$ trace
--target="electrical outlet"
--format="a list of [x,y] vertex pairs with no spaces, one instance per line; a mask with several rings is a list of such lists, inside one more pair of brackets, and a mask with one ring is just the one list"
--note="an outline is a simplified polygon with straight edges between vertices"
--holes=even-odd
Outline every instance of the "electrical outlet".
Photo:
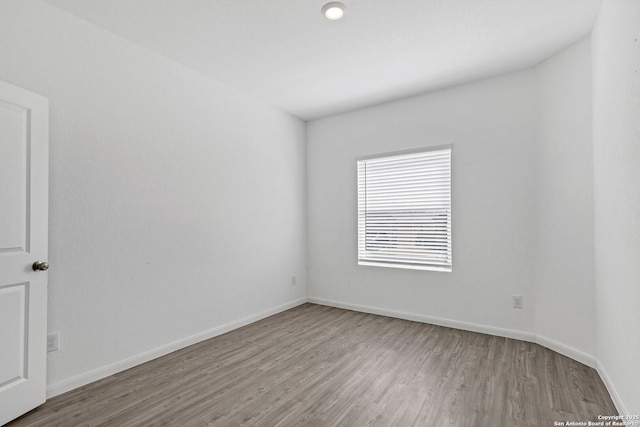
[[291,276],[291,284],[292,286],[296,286],[296,276],[294,275],[295,276]]
[[59,332],[55,332],[50,334],[47,336],[47,352],[51,352],[56,351],[59,349],[59,340],[60,336]]
[[523,309],[523,296],[515,295],[513,297],[512,295],[513,308]]

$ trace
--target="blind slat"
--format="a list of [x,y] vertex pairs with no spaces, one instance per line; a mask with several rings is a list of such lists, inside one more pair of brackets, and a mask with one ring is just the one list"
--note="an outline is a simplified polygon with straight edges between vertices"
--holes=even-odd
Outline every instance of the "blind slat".
[[358,259],[363,263],[371,262],[397,266],[432,266],[439,270],[451,270],[451,148],[438,149],[362,160],[357,161],[358,181]]

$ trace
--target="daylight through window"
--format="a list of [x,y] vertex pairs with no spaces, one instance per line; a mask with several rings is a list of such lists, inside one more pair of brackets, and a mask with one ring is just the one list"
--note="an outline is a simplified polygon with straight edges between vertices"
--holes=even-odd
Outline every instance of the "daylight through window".
[[452,263],[451,230],[451,146],[385,155],[360,159],[357,163],[358,185],[358,264],[371,265],[444,271],[451,271]]

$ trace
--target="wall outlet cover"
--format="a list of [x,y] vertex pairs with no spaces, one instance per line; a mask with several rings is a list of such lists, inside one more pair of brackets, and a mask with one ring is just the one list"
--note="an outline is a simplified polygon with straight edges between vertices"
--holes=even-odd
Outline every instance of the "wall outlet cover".
[[523,309],[523,296],[517,295],[513,295],[512,298],[513,308]]
[[48,334],[47,337],[47,352],[51,352],[56,351],[59,349],[59,342],[60,336],[59,332],[53,332],[55,333]]

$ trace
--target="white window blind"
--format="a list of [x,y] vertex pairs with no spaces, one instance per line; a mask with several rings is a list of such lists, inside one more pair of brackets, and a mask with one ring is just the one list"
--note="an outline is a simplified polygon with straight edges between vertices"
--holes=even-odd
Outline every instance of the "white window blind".
[[446,271],[451,271],[452,261],[451,232],[451,147],[440,148],[361,159],[357,161],[358,187],[358,264]]

